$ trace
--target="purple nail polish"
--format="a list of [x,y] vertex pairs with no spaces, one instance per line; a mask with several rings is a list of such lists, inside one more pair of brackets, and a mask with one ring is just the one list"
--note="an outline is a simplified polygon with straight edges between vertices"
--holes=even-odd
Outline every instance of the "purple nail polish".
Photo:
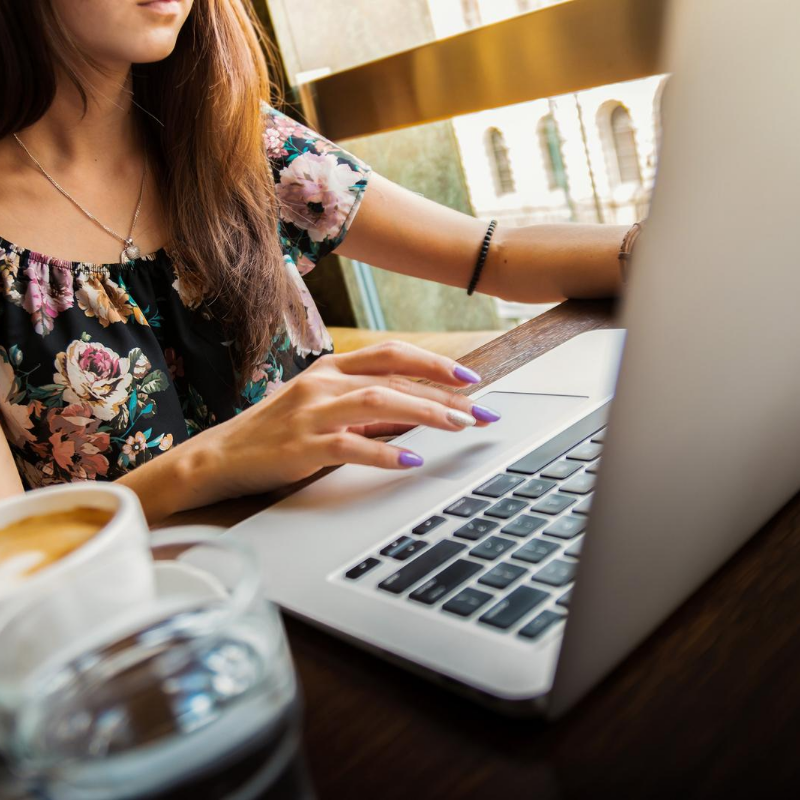
[[398,460],[400,465],[406,467],[418,467],[422,466],[424,462],[423,458],[416,454],[409,451],[402,451],[399,456]]
[[501,417],[499,413],[489,408],[480,405],[474,404],[471,409],[471,413],[476,420],[489,423],[498,421]]
[[458,363],[454,369],[454,376],[462,381],[474,384],[481,382],[481,377],[474,371],[459,364]]

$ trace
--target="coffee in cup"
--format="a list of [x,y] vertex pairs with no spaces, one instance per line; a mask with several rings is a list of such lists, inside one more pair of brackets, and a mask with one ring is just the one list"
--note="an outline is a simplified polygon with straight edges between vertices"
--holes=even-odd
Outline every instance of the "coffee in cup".
[[85,544],[102,530],[113,517],[113,511],[87,506],[78,506],[74,508],[21,518],[0,528],[0,582],[9,586],[14,583],[18,583],[65,557]]

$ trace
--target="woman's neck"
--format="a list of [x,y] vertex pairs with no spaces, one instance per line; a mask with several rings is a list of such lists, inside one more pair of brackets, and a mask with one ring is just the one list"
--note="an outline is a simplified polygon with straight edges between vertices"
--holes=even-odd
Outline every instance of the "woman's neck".
[[90,75],[82,76],[87,98],[85,113],[81,96],[72,81],[62,73],[59,78],[53,103],[38,121],[20,133],[20,137],[32,152],[40,155],[51,166],[62,173],[77,169],[90,162],[112,166],[140,155],[142,145],[133,110],[130,69],[103,73],[92,71]]

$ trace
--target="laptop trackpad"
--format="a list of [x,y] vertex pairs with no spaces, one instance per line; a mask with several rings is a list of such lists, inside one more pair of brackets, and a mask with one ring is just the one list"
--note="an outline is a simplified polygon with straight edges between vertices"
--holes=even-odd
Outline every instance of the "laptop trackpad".
[[518,450],[525,440],[545,436],[570,420],[587,401],[586,397],[524,393],[492,392],[481,396],[478,402],[497,411],[502,415],[499,421],[484,428],[471,428],[456,433],[428,428],[421,429],[403,437],[398,444],[420,454],[425,460],[425,466],[419,471],[426,476],[453,480],[460,479],[501,457],[504,453]]

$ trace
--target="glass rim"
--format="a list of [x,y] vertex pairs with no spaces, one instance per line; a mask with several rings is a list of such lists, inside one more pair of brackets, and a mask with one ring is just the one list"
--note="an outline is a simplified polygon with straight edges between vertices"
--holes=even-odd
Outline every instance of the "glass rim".
[[[262,579],[255,552],[251,546],[231,536],[203,534],[186,530],[172,532],[170,528],[151,532],[147,545],[153,557],[154,576],[158,563],[181,563],[180,555],[197,547],[216,548],[237,557],[237,566],[240,572],[232,586],[225,586],[226,596],[213,618],[204,620],[202,627],[181,629],[186,639],[173,643],[174,652],[180,648],[191,648],[196,641],[216,634],[242,615],[256,602],[262,591]],[[45,675],[50,674],[57,664],[63,665],[80,658],[84,652],[134,635],[138,624],[153,628],[177,612],[176,608],[158,604],[160,599],[156,594],[150,607],[137,616],[131,608],[120,612],[116,627],[110,618],[98,631],[88,631],[76,643],[56,648],[53,653],[46,655],[31,673],[20,679],[0,677],[0,709],[23,704],[31,694],[36,694]],[[45,603],[51,602],[63,586],[56,585],[32,591],[30,595],[16,602],[9,598],[10,614],[0,614],[0,642],[5,633],[25,615]],[[171,558],[159,560],[156,556],[158,549],[186,545],[185,549]],[[105,568],[102,558],[81,575],[90,575]],[[208,570],[200,567],[201,571],[214,575]]]

